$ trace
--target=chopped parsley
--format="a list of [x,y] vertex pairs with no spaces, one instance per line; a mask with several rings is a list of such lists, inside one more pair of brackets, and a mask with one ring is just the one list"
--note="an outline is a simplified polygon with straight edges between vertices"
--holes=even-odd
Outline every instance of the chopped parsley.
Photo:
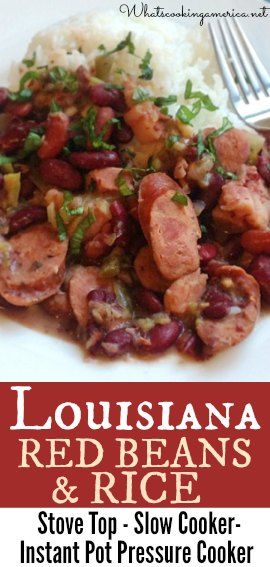
[[13,92],[9,93],[9,98],[13,101],[19,102],[23,102],[27,101],[31,99],[33,93],[31,89],[30,89],[25,85],[31,81],[35,79],[39,79],[40,75],[38,71],[27,71],[22,77],[20,80],[19,92]]
[[197,157],[200,158],[206,150],[203,139],[203,136],[202,131],[199,131],[197,137]]
[[172,201],[179,205],[183,206],[187,206],[188,205],[188,201],[187,196],[180,192],[181,191],[176,191],[171,200]]
[[5,155],[0,154],[0,167],[3,166],[13,163],[15,160],[15,158],[13,157],[7,156],[3,156]]
[[60,241],[65,241],[67,238],[67,233],[65,225],[60,213],[58,211],[56,214],[56,221],[58,233],[58,237]]
[[155,97],[154,96],[153,101],[157,106],[161,107],[176,103],[177,101],[177,96],[175,95],[169,95],[166,97]]
[[153,70],[150,64],[152,57],[150,50],[147,50],[147,51],[140,64],[139,67],[141,70],[141,74],[138,78],[146,80],[151,80],[153,77]]
[[214,144],[214,139],[220,136],[220,135],[233,128],[233,125],[230,120],[226,117],[224,117],[223,120],[221,127],[216,130],[215,130],[208,135],[206,139],[206,143],[210,151],[215,157],[216,159],[216,152]]
[[97,115],[97,111],[92,107],[90,107],[87,112],[86,116],[82,122],[82,126],[84,131],[87,135],[94,149],[113,150],[116,146],[109,144],[104,141],[104,137],[108,130],[110,124],[115,122],[115,119],[109,120],[105,125],[102,130],[100,134],[96,135],[95,127]]
[[62,88],[67,90],[73,93],[77,92],[78,88],[78,83],[77,79],[74,74],[71,73],[67,71],[67,70],[60,66],[54,66],[49,72],[49,77],[52,83],[57,84],[61,84]]
[[172,148],[178,141],[179,143],[180,137],[181,136],[174,134],[168,137],[165,142],[165,147],[168,149]]
[[87,216],[80,222],[72,236],[70,242],[70,251],[71,255],[76,256],[80,255],[81,247],[85,233],[87,230],[93,223],[96,220],[94,214],[90,211]]
[[116,184],[118,188],[120,193],[123,197],[127,197],[133,195],[134,191],[132,187],[128,184],[124,170],[122,170],[118,176],[116,180]]
[[28,68],[30,68],[34,66],[36,62],[36,52],[34,52],[32,58],[30,59],[23,59],[23,64]]
[[109,51],[107,51],[105,46],[103,45],[105,44],[101,44],[98,48],[102,53],[103,56],[108,56],[120,51],[124,50],[126,48],[128,49],[128,53],[133,55],[135,52],[135,48],[134,44],[132,40],[132,36],[131,32],[129,32],[125,39],[118,43],[117,46],[113,49]]
[[149,91],[143,87],[138,86],[134,91],[133,93],[133,97],[132,97],[134,102],[139,103],[147,101],[153,101],[156,106],[163,107],[174,103],[177,102],[177,96],[175,95],[169,95],[166,97],[153,97]]
[[134,102],[139,103],[146,101],[153,100],[149,91],[143,87],[137,86],[134,90],[132,98]]
[[238,178],[238,177],[235,173],[228,171],[224,168],[222,166],[218,166],[217,168],[216,166],[216,172],[223,176],[225,178],[231,179],[233,180],[237,180]]
[[27,156],[32,153],[38,150],[42,143],[42,137],[37,133],[31,130],[25,140],[23,150],[24,156]]
[[193,119],[197,116],[202,109],[205,109],[211,112],[217,110],[217,108],[212,101],[208,95],[200,91],[192,91],[192,83],[189,79],[186,84],[184,96],[186,100],[194,100],[194,101],[191,107],[185,105],[181,105],[177,111],[176,116],[179,120],[185,124],[192,124]]
[[50,113],[53,113],[62,111],[62,109],[60,105],[53,99],[50,106]]
[[216,111],[218,107],[215,106],[209,96],[199,91],[192,92],[192,83],[189,79],[186,84],[185,92],[185,96],[184,94],[186,100],[191,99],[196,99],[201,101],[203,108],[204,108],[210,111]]
[[77,216],[83,214],[84,210],[83,206],[72,209],[71,210],[70,205],[73,199],[73,194],[69,191],[64,191],[64,200],[62,206],[60,210],[60,216],[62,212],[64,213],[68,216]]

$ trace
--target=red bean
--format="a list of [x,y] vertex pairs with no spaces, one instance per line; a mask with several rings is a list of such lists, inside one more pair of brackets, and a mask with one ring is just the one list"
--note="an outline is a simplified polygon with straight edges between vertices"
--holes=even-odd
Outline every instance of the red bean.
[[27,102],[21,103],[17,102],[9,101],[6,106],[5,111],[13,116],[23,118],[29,115],[33,108],[33,104],[31,102]]
[[40,159],[46,159],[55,158],[62,150],[66,143],[68,138],[68,134],[69,120],[67,116],[62,112],[57,112],[49,114],[46,126],[46,130],[44,138],[42,143],[37,153]]
[[147,351],[151,353],[157,353],[165,351],[173,345],[179,336],[183,328],[183,323],[175,321],[170,321],[172,322],[162,325],[156,325],[149,333],[150,344],[146,348]]
[[133,132],[130,126],[123,121],[121,121],[121,124],[119,129],[117,124],[114,133],[114,137],[116,141],[117,142],[121,144],[126,144],[128,143],[132,140],[133,136]]
[[210,286],[204,295],[203,300],[204,302],[209,303],[209,306],[204,308],[203,313],[204,317],[211,319],[220,319],[225,317],[228,315],[233,304],[232,298],[226,293],[221,290],[215,286]]
[[119,201],[115,201],[110,205],[110,210],[113,218],[111,224],[112,228],[112,232],[116,237],[116,241],[115,239],[114,245],[126,246],[130,239],[130,232],[128,220],[128,214],[123,204]]
[[90,92],[90,96],[93,103],[99,106],[109,106],[115,110],[119,112],[124,112],[126,108],[124,96],[122,91],[117,89],[112,89],[108,87],[104,84],[98,84],[91,87]]
[[23,177],[21,181],[20,198],[21,199],[28,199],[32,197],[36,187],[32,181],[27,177]]
[[118,200],[114,200],[110,206],[110,211],[113,217],[122,221],[125,221],[127,218],[127,212],[122,202]]
[[256,279],[259,284],[261,291],[263,299],[268,303],[270,303],[270,256],[264,255],[258,255],[253,261],[250,266],[249,270],[252,276]]
[[101,169],[107,167],[118,167],[120,164],[120,158],[116,151],[103,150],[101,151],[93,151],[85,152],[87,151],[79,152],[73,152],[70,156],[70,161],[74,166],[87,171],[95,169]]
[[86,328],[87,346],[88,349],[92,354],[96,354],[97,351],[101,341],[103,337],[103,331],[96,325],[90,321],[87,326]]
[[0,137],[0,148],[3,153],[8,153],[16,150],[22,147],[30,129],[30,125],[26,122],[24,123],[21,121],[13,121],[7,129],[5,133]]
[[116,301],[116,297],[114,293],[106,290],[102,288],[98,288],[100,289],[91,290],[86,298],[90,301],[113,303]]
[[222,188],[225,182],[223,176],[215,172],[211,174],[211,175],[208,186],[207,188],[203,190],[202,194],[202,198],[206,205],[206,209],[211,209],[216,205],[221,193]]
[[202,267],[206,265],[217,256],[217,247],[213,244],[208,242],[201,245],[199,251],[200,263],[201,261]]
[[242,236],[241,239],[241,244],[245,250],[247,250],[251,254],[255,255],[262,254],[270,254],[270,230],[265,230],[254,229],[246,231]]
[[96,289],[92,290],[88,293],[87,298],[89,301],[102,302],[106,301],[106,290],[105,290],[101,288],[100,289]]
[[188,145],[185,151],[185,156],[184,156],[188,161],[189,162],[195,161],[197,158],[197,150],[196,145]]
[[4,178],[2,174],[0,172],[0,191],[3,189],[4,185]]
[[136,296],[137,303],[144,309],[150,313],[154,314],[163,311],[163,307],[162,303],[157,295],[153,292],[144,288],[142,288],[137,291]]
[[95,123],[95,132],[97,136],[101,135],[102,133],[102,138],[105,142],[109,140],[112,134],[113,128],[113,124],[109,122],[115,117],[115,113],[113,109],[109,107],[103,107],[98,109],[98,111]]
[[266,152],[262,152],[258,157],[257,164],[257,168],[262,178],[264,179],[268,186],[270,186],[270,159]]
[[188,329],[182,334],[178,340],[177,345],[177,349],[182,353],[196,359],[201,356],[202,348],[202,344],[199,338],[193,331]]
[[7,88],[1,87],[0,90],[0,108],[2,109],[6,104],[8,100],[8,96],[9,92]]
[[79,190],[82,184],[82,177],[80,173],[70,164],[62,160],[58,159],[48,159],[42,161],[40,165],[40,172],[45,182],[54,186],[55,186],[73,191]]
[[76,72],[76,76],[81,90],[86,93],[89,91],[90,87],[90,74],[87,68],[82,65],[80,65],[77,70]]
[[13,234],[23,229],[32,224],[41,223],[47,220],[47,212],[45,207],[39,206],[27,206],[17,211],[10,217],[9,226],[9,232]]
[[105,337],[102,342],[102,346],[107,356],[112,357],[123,355],[131,350],[133,345],[133,339],[130,333],[129,333],[124,329],[117,329],[107,333]]

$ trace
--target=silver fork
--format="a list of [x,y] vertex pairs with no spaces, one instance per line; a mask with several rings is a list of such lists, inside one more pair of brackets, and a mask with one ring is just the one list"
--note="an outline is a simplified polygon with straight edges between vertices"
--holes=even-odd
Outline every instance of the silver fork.
[[209,28],[217,58],[224,81],[228,89],[232,103],[239,117],[250,126],[266,133],[270,131],[270,76],[240,25],[235,18],[231,23],[227,20],[218,20],[217,24],[210,23]]

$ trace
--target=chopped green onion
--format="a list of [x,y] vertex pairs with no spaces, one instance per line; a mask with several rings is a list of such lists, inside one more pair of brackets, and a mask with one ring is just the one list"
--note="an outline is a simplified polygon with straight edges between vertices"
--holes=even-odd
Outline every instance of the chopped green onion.
[[72,236],[70,242],[70,251],[71,255],[78,256],[80,253],[83,240],[85,233],[87,230],[93,223],[96,220],[94,215],[91,211],[87,217],[86,217],[80,222]]
[[65,241],[67,238],[67,234],[65,225],[63,220],[59,212],[57,212],[56,215],[56,221],[58,233],[58,237],[60,241]]
[[171,199],[171,200],[179,205],[183,206],[187,206],[188,205],[188,201],[187,196],[180,192],[181,191],[176,191],[174,195]]
[[139,66],[142,72],[140,76],[138,77],[141,79],[147,80],[151,80],[153,77],[153,70],[150,65],[151,59],[152,59],[152,55],[150,51],[148,49]]

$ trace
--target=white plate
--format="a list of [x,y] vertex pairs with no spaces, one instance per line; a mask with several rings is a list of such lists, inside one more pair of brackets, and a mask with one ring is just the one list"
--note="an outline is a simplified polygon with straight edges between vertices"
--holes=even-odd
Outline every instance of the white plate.
[[[230,381],[255,380],[267,381],[270,377],[270,317],[262,317],[252,335],[244,343],[222,354],[206,363],[194,363],[190,361],[183,361],[178,355],[170,354],[152,361],[131,360],[102,363],[95,361],[85,362],[79,348],[75,345],[32,330],[0,316],[0,376],[2,380],[35,380],[96,381]],[[0,47],[1,59],[0,84],[6,82],[10,63],[14,60],[20,60],[24,54],[28,43],[32,35],[42,28],[76,13],[96,9],[115,8],[116,19],[121,1],[109,0],[67,0],[0,0],[1,13],[0,28]],[[269,49],[270,12],[269,17],[263,20],[259,19],[245,21],[245,26],[257,49],[269,69],[270,61],[265,59]],[[185,7],[191,8],[197,12],[217,9],[217,3],[219,11],[237,8],[242,11],[251,12],[259,8],[261,4],[252,0],[219,1],[215,3],[211,0],[187,2]],[[180,2],[166,0],[161,4],[172,10],[180,7]],[[159,3],[151,1],[147,4],[154,7]],[[128,0],[128,4],[133,6],[133,0]]]

